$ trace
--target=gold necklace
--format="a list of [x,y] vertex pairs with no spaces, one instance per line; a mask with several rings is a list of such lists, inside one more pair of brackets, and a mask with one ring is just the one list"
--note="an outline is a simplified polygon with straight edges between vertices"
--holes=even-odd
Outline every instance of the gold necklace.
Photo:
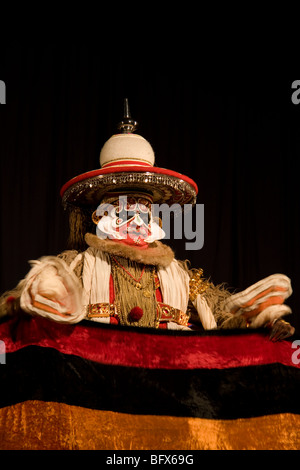
[[148,288],[151,283],[153,283],[154,277],[154,268],[152,268],[151,273],[150,279],[143,285],[141,282],[141,280],[145,271],[145,264],[142,270],[142,272],[139,278],[140,279],[135,279],[130,272],[126,270],[122,264],[118,262],[114,256],[111,256],[114,266],[119,272],[123,277],[125,279],[130,283],[138,290],[142,290],[142,295],[146,298],[150,298],[151,296],[151,290]]

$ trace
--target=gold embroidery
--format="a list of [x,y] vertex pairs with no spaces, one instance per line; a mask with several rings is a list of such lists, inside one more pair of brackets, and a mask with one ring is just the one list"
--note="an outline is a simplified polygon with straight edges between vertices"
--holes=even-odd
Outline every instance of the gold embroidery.
[[178,309],[165,304],[161,302],[158,302],[158,308],[160,312],[160,321],[171,321],[179,324],[184,326],[188,326],[189,317],[190,316]]
[[204,293],[205,291],[209,286],[209,281],[203,279],[203,270],[201,269],[193,269],[193,274],[191,280],[190,278],[189,287],[189,300],[194,301],[198,295]]
[[87,314],[88,318],[94,318],[109,317],[115,315],[115,308],[114,304],[104,303],[97,303],[95,304],[89,304],[87,307]]
[[[188,326],[189,315],[175,308],[161,302],[157,302],[157,313],[156,322],[155,326],[158,326],[160,322],[166,322],[171,321],[179,324],[184,326]],[[105,303],[89,304],[87,307],[87,318],[102,318],[114,316],[120,316],[120,308],[119,304],[115,302],[114,304]]]

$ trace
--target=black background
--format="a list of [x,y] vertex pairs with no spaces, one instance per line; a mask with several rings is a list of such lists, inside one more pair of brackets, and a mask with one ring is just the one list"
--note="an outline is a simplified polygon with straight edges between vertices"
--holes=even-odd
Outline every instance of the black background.
[[213,72],[191,54],[141,54],[128,51],[109,50],[105,47],[38,46],[30,47],[17,43],[2,51],[0,77],[6,84],[6,105],[0,106],[0,157],[1,249],[0,292],[15,286],[29,271],[28,260],[58,253],[66,248],[68,233],[68,219],[62,208],[59,193],[61,186],[72,177],[99,167],[99,153],[104,142],[114,133],[123,113],[123,98],[128,97],[132,115],[139,123],[138,132],[150,142],[156,154],[156,165],[183,173],[195,180],[199,188],[198,202],[205,205],[205,245],[200,251],[185,251],[185,240],[169,241],[179,259],[189,259],[194,267],[202,267],[206,276],[216,283],[227,282],[229,287],[240,290],[273,273],[281,272],[291,277],[294,293],[287,303],[294,309],[289,321],[300,330],[299,213],[298,164],[300,140],[300,107],[291,103],[292,83],[298,76],[280,77],[274,73],[261,73],[254,68],[248,73],[224,67]]

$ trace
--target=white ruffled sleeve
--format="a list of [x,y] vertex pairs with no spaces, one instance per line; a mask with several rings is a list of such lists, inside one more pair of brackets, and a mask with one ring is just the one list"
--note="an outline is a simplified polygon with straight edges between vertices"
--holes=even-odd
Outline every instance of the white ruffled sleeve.
[[24,287],[20,299],[20,305],[23,310],[32,315],[39,315],[60,323],[76,323],[82,320],[87,314],[82,302],[82,287],[78,278],[70,267],[60,258],[53,256],[48,256],[31,262],[30,263],[32,267],[25,278]]

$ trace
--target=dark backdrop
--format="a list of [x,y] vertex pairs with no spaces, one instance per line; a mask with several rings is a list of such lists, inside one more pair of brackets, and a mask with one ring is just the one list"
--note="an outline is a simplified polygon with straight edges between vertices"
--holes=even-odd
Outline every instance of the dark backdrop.
[[169,54],[162,56],[111,51],[99,46],[97,51],[82,47],[26,47],[16,44],[2,52],[0,79],[6,82],[7,104],[0,107],[0,151],[1,251],[0,284],[1,292],[14,286],[29,270],[28,260],[60,252],[66,248],[68,221],[61,205],[59,190],[66,181],[79,174],[99,167],[99,155],[102,145],[116,130],[116,126],[122,117],[124,97],[128,97],[133,118],[139,122],[138,132],[148,140],[154,148],[157,165],[184,173],[196,181],[199,188],[198,202],[205,205],[205,245],[200,251],[185,251],[185,240],[169,241],[179,259],[190,259],[194,267],[202,267],[215,283],[227,282],[230,287],[240,290],[270,274],[281,272],[291,277],[294,293],[288,302],[294,312],[290,320],[300,330],[299,209],[298,164],[300,137],[300,106],[293,105],[291,84],[297,77],[280,78],[271,74],[260,75],[255,69],[246,74],[225,67],[213,73],[191,55]]

